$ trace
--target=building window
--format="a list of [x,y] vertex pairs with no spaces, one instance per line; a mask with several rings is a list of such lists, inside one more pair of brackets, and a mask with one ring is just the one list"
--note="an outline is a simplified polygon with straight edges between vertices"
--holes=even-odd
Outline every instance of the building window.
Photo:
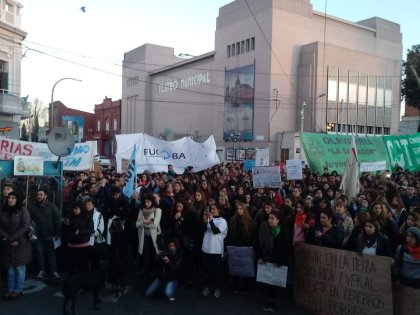
[[367,129],[366,133],[369,134],[373,134],[373,126],[368,126],[366,127]]
[[5,10],[11,13],[15,12],[14,11],[14,9],[13,5],[7,2],[5,4]]
[[246,52],[249,52],[250,50],[250,39],[246,39],[246,49],[245,47]]
[[240,44],[241,50],[241,54],[243,54],[245,49],[244,45],[245,47],[245,41],[241,41],[241,46]]
[[382,134],[382,127],[376,127],[375,130],[375,134],[379,134],[378,135]]
[[388,127],[384,127],[384,135],[390,135],[390,128]]
[[97,120],[97,130],[98,132],[101,131],[101,121],[99,120]]
[[365,129],[363,125],[358,125],[357,130],[357,131],[359,134],[363,134]]
[[118,130],[118,122],[117,118],[114,118],[113,121],[113,129],[114,131]]
[[231,55],[234,56],[235,56],[236,51],[235,48],[235,44],[234,43],[231,45],[232,51]]
[[252,37],[251,40],[251,45],[250,50],[253,51],[255,50],[255,37]]
[[231,55],[231,47],[229,44],[227,47],[227,57],[229,58]]
[[105,124],[105,131],[108,132],[109,132],[110,128],[110,122],[108,118],[107,117]]
[[237,42],[236,45],[236,54],[239,55],[240,53],[240,42]]

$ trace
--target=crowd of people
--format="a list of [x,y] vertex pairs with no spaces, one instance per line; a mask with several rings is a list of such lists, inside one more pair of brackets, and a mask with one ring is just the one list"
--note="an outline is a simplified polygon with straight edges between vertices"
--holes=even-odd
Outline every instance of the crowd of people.
[[[395,260],[392,270],[395,281],[420,290],[420,173],[406,171],[399,167],[393,172],[363,173],[360,178],[360,192],[350,200],[340,188],[342,176],[325,168],[322,174],[312,171],[306,166],[303,170],[303,180],[289,180],[283,171],[281,188],[253,188],[251,172],[244,170],[244,165],[238,162],[221,164],[196,173],[190,166],[183,174],[176,174],[170,165],[166,172],[151,173],[145,172],[137,176],[133,195],[126,197],[123,192],[127,177],[111,169],[99,172],[65,172],[62,197],[64,206],[61,212],[48,198],[49,190],[44,186],[37,187],[36,201],[26,209],[23,205],[24,196],[18,182],[12,178],[3,183],[0,216],[0,261],[7,271],[7,288],[3,298],[13,300],[22,296],[26,267],[31,261],[33,253],[36,258],[37,278],[52,277],[60,280],[59,270],[64,270],[70,274],[99,269],[103,260],[108,261],[109,265],[133,263],[146,284],[145,297],[151,297],[161,289],[170,301],[174,301],[179,284],[189,288],[200,286],[201,296],[220,298],[227,283],[233,292],[246,294],[256,280],[248,277],[230,276],[226,264],[226,246],[253,247],[255,264],[272,263],[285,266],[293,264],[294,247],[304,243],[352,251],[362,254],[388,256]],[[285,292],[275,286],[259,283],[264,298],[263,311],[275,311],[278,295]],[[66,266],[57,266],[55,252],[58,240],[67,253]],[[31,223],[36,226],[37,239],[31,243],[27,232]]]

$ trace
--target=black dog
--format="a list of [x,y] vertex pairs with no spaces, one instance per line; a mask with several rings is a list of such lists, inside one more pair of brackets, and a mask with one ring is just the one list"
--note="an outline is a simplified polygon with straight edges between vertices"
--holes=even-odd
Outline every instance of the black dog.
[[95,310],[100,310],[98,305],[100,302],[98,295],[100,288],[104,285],[106,272],[102,271],[90,271],[92,272],[77,273],[69,276],[65,281],[63,285],[63,294],[64,298],[63,309],[63,313],[64,315],[68,314],[67,309],[67,305],[69,298],[72,302],[71,309],[71,314],[75,315],[75,308],[79,291],[82,290],[92,291],[93,297],[93,305]]

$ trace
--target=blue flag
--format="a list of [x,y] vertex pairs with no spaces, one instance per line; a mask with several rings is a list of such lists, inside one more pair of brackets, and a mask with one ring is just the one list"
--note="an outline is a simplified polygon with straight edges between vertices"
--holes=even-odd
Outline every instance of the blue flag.
[[123,193],[127,198],[131,198],[132,195],[134,191],[134,181],[137,175],[136,170],[137,172],[136,165],[136,145],[134,145],[133,150],[131,154],[130,161],[125,179],[125,185],[123,189]]

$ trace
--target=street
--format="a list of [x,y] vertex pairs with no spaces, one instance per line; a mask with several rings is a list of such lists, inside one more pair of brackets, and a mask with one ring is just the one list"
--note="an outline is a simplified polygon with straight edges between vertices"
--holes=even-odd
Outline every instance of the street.
[[[216,299],[211,296],[205,298],[200,295],[200,287],[196,286],[187,290],[182,287],[178,289],[176,301],[170,302],[162,296],[147,299],[142,296],[145,286],[138,275],[134,275],[128,279],[127,294],[121,299],[116,299],[109,286],[102,289],[99,294],[102,301],[99,311],[93,311],[93,301],[91,292],[87,292],[79,296],[76,308],[76,315],[101,314],[99,315],[131,314],[136,315],[159,314],[262,314],[262,298],[258,284],[254,285],[248,294],[233,294],[231,289],[226,287],[222,290],[223,294],[220,299]],[[61,282],[39,281],[31,273],[26,283],[24,296],[16,301],[0,300],[0,315],[41,315],[62,314],[62,306],[64,299],[61,292]],[[289,297],[280,297],[278,301],[278,309],[275,313],[303,315],[307,313],[293,306]],[[4,281],[1,285],[1,292],[4,292]]]

